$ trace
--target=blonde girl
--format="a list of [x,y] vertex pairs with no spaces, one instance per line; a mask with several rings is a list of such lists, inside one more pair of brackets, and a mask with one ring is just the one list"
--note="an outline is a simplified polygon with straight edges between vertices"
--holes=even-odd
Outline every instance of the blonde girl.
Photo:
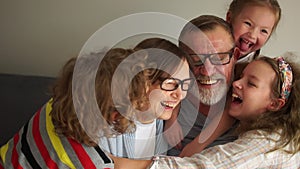
[[229,22],[232,28],[235,42],[236,46],[240,49],[240,55],[239,62],[248,62],[257,57],[260,52],[260,49],[264,46],[271,36],[276,29],[279,22],[281,18],[281,9],[279,4],[277,0],[233,0],[230,5],[226,17],[226,21]]

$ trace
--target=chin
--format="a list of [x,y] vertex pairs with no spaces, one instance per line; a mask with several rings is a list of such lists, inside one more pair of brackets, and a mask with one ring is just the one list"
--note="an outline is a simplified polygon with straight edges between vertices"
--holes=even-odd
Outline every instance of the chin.
[[167,120],[171,118],[172,112],[173,111],[169,112],[163,112],[163,114],[159,117],[157,118],[163,120]]
[[230,109],[232,110],[229,110],[228,114],[233,117],[237,119],[238,119],[239,113],[242,111],[238,110],[235,110],[237,111]]

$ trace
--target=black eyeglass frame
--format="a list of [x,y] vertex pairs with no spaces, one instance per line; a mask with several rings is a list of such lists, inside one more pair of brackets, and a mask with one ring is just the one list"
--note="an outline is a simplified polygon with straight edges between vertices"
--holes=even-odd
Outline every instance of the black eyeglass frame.
[[[179,79],[170,77],[170,78],[161,79],[160,88],[165,91],[172,91],[176,90],[179,86],[179,85],[181,86],[181,90],[183,91],[187,91],[190,90],[195,82],[195,79],[193,78],[189,78],[181,80]],[[177,83],[175,87],[173,88],[175,89],[167,89],[163,88],[163,82],[167,80],[173,80]],[[184,89],[183,84],[187,81],[189,81],[190,82],[188,86],[188,89]]]
[[[189,56],[204,56],[204,58],[202,58],[198,61],[196,62],[192,60],[193,67],[194,66],[203,66],[207,58],[208,58],[213,65],[224,65],[229,64],[234,52],[235,47],[232,48],[227,52],[212,53],[208,54],[189,54]],[[221,55],[224,54],[228,54],[229,58],[227,62],[223,63],[219,63],[213,60],[211,60],[211,56],[216,55]]]

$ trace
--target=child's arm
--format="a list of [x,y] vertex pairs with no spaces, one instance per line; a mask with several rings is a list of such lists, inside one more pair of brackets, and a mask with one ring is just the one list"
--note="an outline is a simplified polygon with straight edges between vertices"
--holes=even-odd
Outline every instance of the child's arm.
[[114,163],[114,169],[133,169],[131,168],[138,169],[146,169],[152,162],[152,160],[137,160],[124,158],[112,156],[113,155],[108,155],[113,159]]
[[180,107],[180,103],[174,110],[170,119],[165,121],[164,128],[164,134],[166,141],[167,139],[168,144],[175,148],[175,145],[177,149],[181,149],[181,141],[183,138],[182,129],[180,125],[177,120],[177,118],[179,113]]
[[225,111],[225,112],[217,114],[213,119],[201,133],[190,143],[185,146],[179,156],[181,157],[192,156],[193,154],[201,152],[202,150],[210,144],[221,135],[226,131],[234,124],[235,120],[234,118],[229,115],[227,111]]

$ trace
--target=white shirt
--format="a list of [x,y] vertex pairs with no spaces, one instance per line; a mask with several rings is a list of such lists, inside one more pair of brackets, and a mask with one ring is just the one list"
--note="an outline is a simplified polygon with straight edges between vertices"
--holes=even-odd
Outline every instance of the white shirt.
[[148,158],[152,158],[150,157],[154,156],[155,145],[156,135],[156,120],[155,120],[151,123],[147,124],[143,124],[139,122],[135,122],[136,126],[135,139],[135,149],[134,147],[135,153],[135,158],[144,158],[142,159]]

